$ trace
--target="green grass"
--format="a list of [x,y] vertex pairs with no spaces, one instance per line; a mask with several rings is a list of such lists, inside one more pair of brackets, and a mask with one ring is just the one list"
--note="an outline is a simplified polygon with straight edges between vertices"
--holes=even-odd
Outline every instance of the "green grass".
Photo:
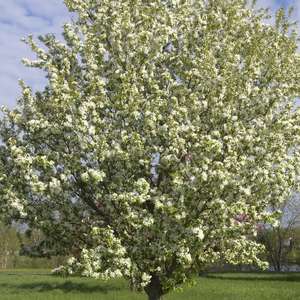
[[[106,282],[92,279],[72,277],[73,278],[62,278],[50,275],[48,270],[6,270],[0,272],[0,299],[3,300],[92,300],[146,300],[146,295],[132,292],[128,289],[126,281],[122,280],[113,280]],[[300,273],[287,274],[247,273],[218,273],[210,274],[204,277],[196,278],[197,285],[189,288],[185,286],[182,292],[177,291],[168,295],[163,299],[170,300],[237,300],[300,300]]]

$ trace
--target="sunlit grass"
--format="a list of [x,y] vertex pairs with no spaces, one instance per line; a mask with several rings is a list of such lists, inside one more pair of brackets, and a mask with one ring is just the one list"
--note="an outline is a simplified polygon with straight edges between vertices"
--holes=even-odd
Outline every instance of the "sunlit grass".
[[[137,293],[130,291],[126,282],[122,279],[106,281],[76,277],[64,278],[50,275],[48,270],[2,270],[0,273],[0,300],[7,300],[72,300],[145,300],[146,296],[141,293]],[[222,274],[210,274],[205,277],[196,278],[196,285],[189,288],[184,286],[182,292],[177,291],[168,295],[163,299],[170,300],[177,300],[181,299],[188,300],[274,300],[300,300],[300,273],[289,274],[245,273],[224,273]]]

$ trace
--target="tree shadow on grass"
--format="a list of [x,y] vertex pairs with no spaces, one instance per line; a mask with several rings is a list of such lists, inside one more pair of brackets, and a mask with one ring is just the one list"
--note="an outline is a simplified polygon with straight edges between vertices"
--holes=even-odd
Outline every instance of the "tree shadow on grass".
[[37,276],[41,277],[39,276],[45,276],[47,277],[51,274],[47,273],[31,272],[30,273],[26,272],[2,272],[4,273],[0,273],[0,275],[7,276]]
[[10,284],[4,283],[6,284],[0,284],[0,288],[7,288],[13,290],[18,293],[20,292],[24,292],[25,290],[29,290],[33,292],[50,292],[56,290],[61,291],[65,293],[75,292],[86,293],[101,293],[106,294],[113,291],[119,291],[123,289],[122,287],[107,283],[103,284],[95,285],[91,285],[84,283],[79,283],[68,281],[61,283],[50,283],[46,281],[41,281],[39,282],[31,283],[17,284],[19,285]]
[[247,274],[240,273],[234,274],[231,273],[229,276],[225,274],[209,273],[211,274],[206,274],[202,276],[209,279],[231,280],[242,281],[271,281],[292,282],[300,282],[300,273],[255,273],[249,274],[247,277]]

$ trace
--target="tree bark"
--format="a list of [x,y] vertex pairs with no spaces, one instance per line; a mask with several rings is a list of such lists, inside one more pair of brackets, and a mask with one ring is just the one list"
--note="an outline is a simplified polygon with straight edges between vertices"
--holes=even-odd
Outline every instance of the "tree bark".
[[162,298],[163,292],[160,280],[158,276],[154,274],[153,274],[150,282],[144,289],[145,291],[148,296],[148,300],[161,300]]

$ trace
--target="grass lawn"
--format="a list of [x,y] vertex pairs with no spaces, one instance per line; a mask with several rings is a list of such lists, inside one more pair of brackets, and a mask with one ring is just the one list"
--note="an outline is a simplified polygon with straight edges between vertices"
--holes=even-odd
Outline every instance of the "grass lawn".
[[[82,278],[62,278],[50,275],[48,270],[4,270],[0,272],[0,300],[7,300],[75,300],[146,300],[145,294],[134,293],[129,290],[124,280],[113,280],[106,282],[92,279]],[[300,273],[285,274],[229,273],[217,274],[210,274],[205,277],[197,278],[197,285],[190,288],[183,287],[183,291],[177,291],[168,295],[163,299],[170,300],[177,300],[181,299],[188,300],[272,300],[300,300]]]

